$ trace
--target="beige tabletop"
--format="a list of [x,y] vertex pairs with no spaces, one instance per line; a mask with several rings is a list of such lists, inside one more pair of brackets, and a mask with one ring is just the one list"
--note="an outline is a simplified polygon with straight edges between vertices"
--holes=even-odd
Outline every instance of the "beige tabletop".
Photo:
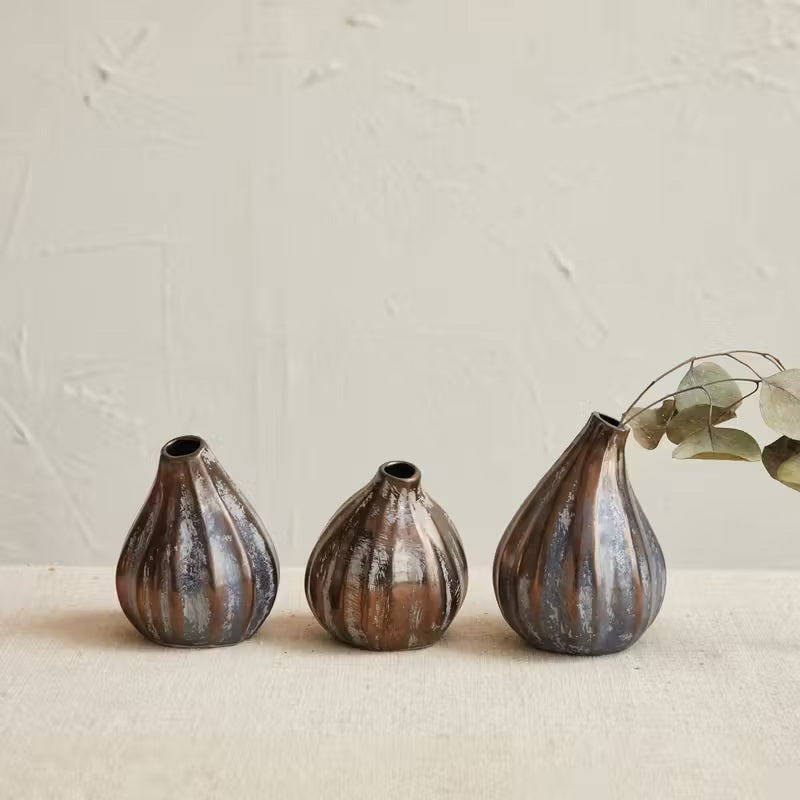
[[500,619],[487,570],[474,570],[465,606],[441,644],[420,652],[375,654],[350,649],[329,639],[311,617],[303,598],[301,570],[284,570],[276,608],[255,638],[237,647],[196,651],[162,648],[144,641],[129,625],[117,606],[111,569],[97,568],[0,567],[0,798],[438,798],[612,797],[617,798],[769,798],[798,795],[800,783],[800,573],[671,572],[665,607],[651,630],[629,652],[600,658],[563,657],[538,652],[519,641]]

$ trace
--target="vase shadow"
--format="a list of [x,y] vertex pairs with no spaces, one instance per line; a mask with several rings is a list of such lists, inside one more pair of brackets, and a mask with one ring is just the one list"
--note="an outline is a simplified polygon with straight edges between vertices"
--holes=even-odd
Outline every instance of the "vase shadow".
[[526,644],[507,624],[502,618],[490,611],[466,616],[462,614],[456,618],[441,643],[448,649],[465,655],[483,658],[501,658],[534,659],[547,655]]
[[18,633],[59,640],[76,648],[107,649],[111,648],[133,650],[145,649],[153,646],[132,627],[120,610],[94,609],[88,610],[56,611],[35,617],[25,622],[19,629]]
[[277,647],[286,652],[318,653],[352,649],[330,636],[309,612],[279,612],[270,615],[251,641],[260,646]]
[[[501,616],[488,612],[463,618],[458,616],[442,641],[449,650],[454,650],[463,655],[491,659],[548,663],[552,665],[576,664],[585,660],[587,657],[547,651],[532,646],[515,633]],[[610,658],[619,657],[619,653],[602,656],[593,656],[588,658]]]
[[524,660],[547,659],[559,659],[558,655],[537,650],[527,644],[511,630],[504,621],[489,613],[457,618],[440,641],[419,650],[399,651],[377,651],[359,648],[340,641],[325,631],[309,612],[283,612],[269,617],[252,641],[262,646],[276,646],[286,652],[362,654],[366,657],[402,652],[415,653],[432,653],[447,650],[478,657],[507,658],[511,655]]

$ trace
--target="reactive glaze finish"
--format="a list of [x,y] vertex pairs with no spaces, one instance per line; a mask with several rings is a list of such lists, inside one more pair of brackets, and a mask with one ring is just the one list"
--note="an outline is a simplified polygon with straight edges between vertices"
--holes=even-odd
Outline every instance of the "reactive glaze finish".
[[625,464],[625,447],[628,431],[611,418],[595,413],[572,443],[534,489],[510,523],[498,546],[494,563],[494,589],[500,608],[507,622],[519,635],[538,648],[562,653],[596,655],[616,652],[633,644],[655,619],[663,600],[666,584],[666,570],[662,551],[630,485]]
[[458,534],[446,513],[421,489],[419,469],[407,462],[389,462],[381,467],[372,481],[347,500],[328,523],[308,561],[305,578],[306,597],[315,617],[328,632],[347,644],[371,650],[402,650],[420,648],[433,644],[442,636],[461,606],[467,589],[467,564]]
[[162,450],[155,481],[148,497],[123,546],[117,568],[116,587],[121,607],[132,624],[145,636],[158,644],[199,647],[235,644],[252,636],[265,620],[274,603],[279,579],[278,560],[265,527],[251,506],[240,493],[203,440],[188,435],[168,442]]

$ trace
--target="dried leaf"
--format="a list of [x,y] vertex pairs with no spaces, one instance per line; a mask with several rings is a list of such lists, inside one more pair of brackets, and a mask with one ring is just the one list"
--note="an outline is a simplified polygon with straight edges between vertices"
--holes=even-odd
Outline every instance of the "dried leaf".
[[742,430],[729,428],[707,428],[691,435],[678,445],[673,452],[673,458],[680,459],[705,459],[726,460],[761,461],[761,450],[756,440],[751,436]]
[[800,457],[794,457],[781,464],[777,472],[777,479],[786,485],[800,490]]
[[631,415],[636,415],[629,424],[635,439],[645,449],[651,450],[656,448],[665,432],[668,423],[674,411],[674,398],[668,398],[657,408],[648,409],[639,413],[639,409],[635,407],[631,410]]
[[783,436],[765,447],[762,454],[762,461],[767,471],[773,478],[795,490],[800,491],[800,441]]
[[[707,429],[709,421],[709,405],[707,404],[690,407],[672,417],[667,424],[666,432],[670,441],[675,444],[679,444],[687,438],[698,431]],[[736,415],[735,407],[727,409],[715,407],[711,411],[711,425],[718,424],[733,419]],[[686,392],[688,396],[694,392]]]
[[789,369],[765,378],[762,383],[760,395],[760,406],[762,417],[768,426],[784,436],[794,439],[800,439],[800,369]]
[[676,396],[676,410],[680,412],[692,407],[699,406],[709,406],[709,395],[711,399],[711,405],[722,408],[737,404],[742,398],[742,393],[737,383],[733,380],[727,383],[712,383],[715,381],[730,380],[731,376],[724,368],[713,362],[701,362],[692,365],[678,386],[678,392],[696,386],[711,383],[705,390],[686,391]]

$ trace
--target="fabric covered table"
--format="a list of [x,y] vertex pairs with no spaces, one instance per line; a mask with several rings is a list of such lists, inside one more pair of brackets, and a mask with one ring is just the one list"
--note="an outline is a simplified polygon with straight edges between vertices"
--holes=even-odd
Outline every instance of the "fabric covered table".
[[800,797],[800,573],[672,572],[662,614],[640,642],[623,654],[598,658],[563,657],[531,650],[506,627],[495,604],[488,570],[473,570],[465,607],[441,643],[427,650],[405,653],[364,653],[334,642],[317,626],[304,601],[301,570],[284,570],[277,602],[271,616],[253,640],[231,648],[190,651],[152,646],[132,629],[117,606],[111,568],[0,567],[0,798],[438,798],[560,798],[564,797],[745,798]]

